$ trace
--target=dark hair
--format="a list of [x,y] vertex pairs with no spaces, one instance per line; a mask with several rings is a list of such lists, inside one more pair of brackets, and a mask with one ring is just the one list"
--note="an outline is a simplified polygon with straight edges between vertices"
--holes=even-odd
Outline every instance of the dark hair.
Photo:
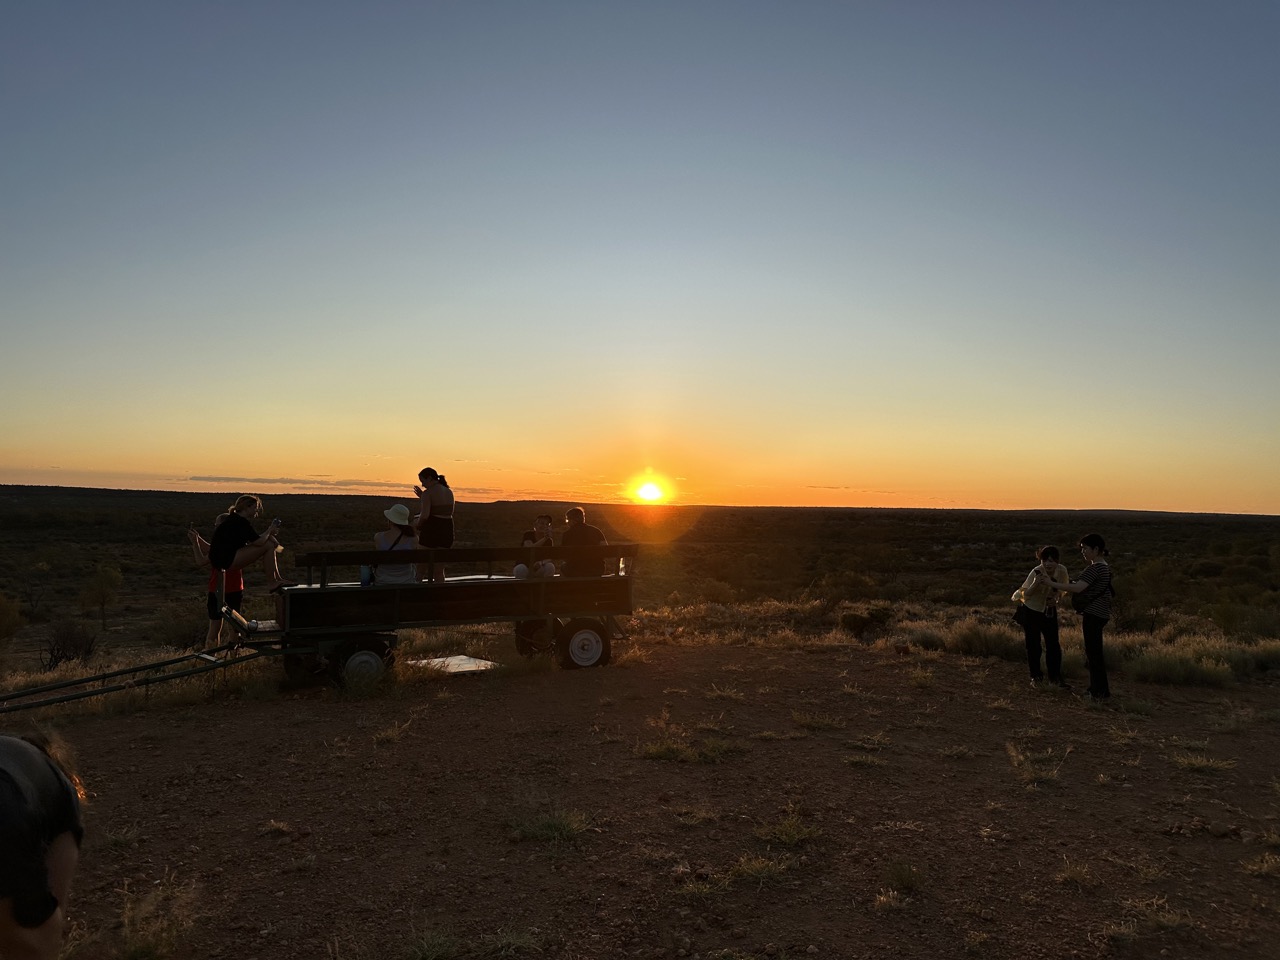
[[545,520],[549,524],[554,523],[552,516],[547,514],[542,514],[535,517],[535,523],[541,520]]
[[418,476],[421,481],[425,483],[429,480],[436,480],[443,486],[447,487],[449,486],[444,475],[439,473],[434,468],[426,467],[419,472]]
[[575,506],[566,511],[565,517],[567,519],[575,515],[579,517],[585,522],[586,514],[583,508]]
[[1106,547],[1104,538],[1100,534],[1094,533],[1090,533],[1082,537],[1079,543],[1079,547],[1088,547],[1100,552],[1104,556],[1109,556],[1109,552]]
[[1037,558],[1043,561],[1049,559],[1059,562],[1060,556],[1057,546],[1048,545],[1044,545],[1036,554]]

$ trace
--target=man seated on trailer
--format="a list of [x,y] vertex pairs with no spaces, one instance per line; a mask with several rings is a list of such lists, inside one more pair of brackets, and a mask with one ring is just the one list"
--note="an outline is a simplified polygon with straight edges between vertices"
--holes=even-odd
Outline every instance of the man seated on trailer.
[[[585,511],[580,507],[573,507],[568,510],[565,515],[568,526],[562,537],[562,547],[607,545],[607,540],[601,530],[594,526],[586,523]],[[567,577],[599,577],[604,575],[604,558],[565,560],[560,575]]]

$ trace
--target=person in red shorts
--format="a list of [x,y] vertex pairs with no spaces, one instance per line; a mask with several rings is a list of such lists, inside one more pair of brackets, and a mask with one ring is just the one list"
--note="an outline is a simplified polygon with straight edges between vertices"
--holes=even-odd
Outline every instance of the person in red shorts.
[[[209,544],[192,525],[188,532],[196,564],[211,568],[208,583],[207,609],[209,624],[204,646],[215,646],[221,643],[223,617],[218,598],[218,580],[220,571],[212,567],[208,557]],[[242,611],[243,595],[243,579],[241,569],[226,570],[223,597],[226,605],[237,612]],[[229,514],[223,513],[215,521],[215,529],[228,518]]]

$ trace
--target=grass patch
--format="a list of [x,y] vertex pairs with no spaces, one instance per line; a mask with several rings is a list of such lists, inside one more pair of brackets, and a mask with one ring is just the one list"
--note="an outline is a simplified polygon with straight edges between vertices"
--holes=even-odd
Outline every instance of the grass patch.
[[1237,762],[1233,759],[1224,759],[1212,758],[1200,753],[1175,753],[1172,757],[1173,762],[1181,769],[1204,774],[1214,774],[1233,769]]
[[140,891],[131,889],[127,881],[119,891],[124,899],[119,923],[121,943],[118,955],[121,960],[161,960],[170,956],[178,949],[183,934],[194,924],[196,897],[194,885],[180,883],[169,873],[148,888]]
[[847,765],[854,766],[862,766],[869,767],[886,765],[886,761],[882,758],[873,754],[861,753],[846,757],[843,762]]
[[711,688],[705,693],[705,697],[710,700],[728,700],[736,702],[742,702],[746,700],[745,696],[742,692],[731,686],[720,687],[716,684],[712,683]]
[[435,932],[430,932],[423,934],[414,934],[405,951],[405,960],[455,960],[463,955],[462,946],[456,938],[446,934]]
[[1095,888],[1097,883],[1088,865],[1079,863],[1072,863],[1069,858],[1064,856],[1064,867],[1055,876],[1055,881],[1060,884],[1073,887],[1080,891],[1087,891]]
[[934,685],[935,679],[933,670],[926,668],[915,668],[908,675],[909,683],[918,689],[931,689]]
[[819,714],[797,711],[793,711],[791,717],[794,723],[806,730],[820,730],[843,729],[847,725],[844,719],[826,714]]
[[777,857],[765,857],[753,854],[744,854],[728,869],[725,879],[728,885],[748,884],[760,888],[780,881],[787,872],[791,864],[789,858]]
[[555,846],[571,843],[589,828],[590,822],[588,817],[577,811],[553,810],[521,819],[509,821],[510,837],[514,842],[536,842],[545,843]]
[[1034,788],[1057,780],[1060,768],[1074,748],[1066,747],[1060,758],[1052,748],[1041,751],[1028,751],[1011,741],[1006,743],[1006,752],[1020,780],[1029,788]]
[[635,754],[644,759],[671,762],[715,764],[748,751],[746,746],[735,742],[716,738],[708,738],[697,744],[673,737],[668,736],[655,741],[639,745]]
[[885,890],[893,891],[904,897],[909,897],[919,892],[922,886],[923,878],[919,871],[911,865],[902,861],[894,861],[889,864],[884,875]]
[[850,748],[874,753],[889,749],[891,742],[886,733],[880,732],[860,737],[846,742],[846,746]]
[[809,734],[803,730],[799,731],[778,732],[771,730],[764,730],[751,735],[751,739],[765,741],[779,741],[805,739]]
[[1243,865],[1245,872],[1252,876],[1271,878],[1280,878],[1280,856],[1269,852],[1264,852],[1261,856],[1253,860],[1245,862]]
[[678,822],[683,826],[690,827],[699,826],[718,821],[720,816],[719,812],[707,807],[682,807],[673,811]]
[[804,822],[797,812],[793,809],[775,823],[763,825],[754,831],[756,837],[768,843],[789,847],[794,847],[818,839],[822,834],[820,828]]

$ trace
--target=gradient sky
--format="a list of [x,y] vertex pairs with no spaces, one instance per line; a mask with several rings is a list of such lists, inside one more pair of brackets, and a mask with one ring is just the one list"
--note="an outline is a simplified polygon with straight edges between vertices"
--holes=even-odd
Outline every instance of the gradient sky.
[[0,482],[245,491],[381,490],[402,500],[424,464],[445,471],[462,498],[618,499],[648,469],[683,503],[1105,508],[1280,513],[1280,6],[1273,2],[508,2],[14,2],[0,10]]

